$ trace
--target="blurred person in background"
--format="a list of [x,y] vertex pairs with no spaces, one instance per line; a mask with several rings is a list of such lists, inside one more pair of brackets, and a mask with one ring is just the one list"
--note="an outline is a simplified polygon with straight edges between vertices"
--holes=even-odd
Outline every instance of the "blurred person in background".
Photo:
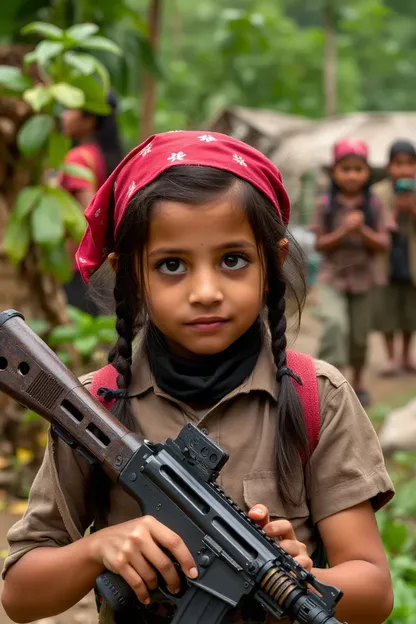
[[318,356],[342,370],[350,365],[353,374],[352,385],[362,405],[367,406],[371,399],[363,384],[363,372],[366,359],[368,337],[372,320],[372,294],[374,285],[383,283],[384,276],[378,269],[375,259],[377,254],[388,250],[389,240],[384,224],[381,202],[370,190],[371,171],[368,161],[368,147],[363,141],[345,139],[335,144],[332,169],[330,194],[318,197],[311,229],[316,235],[315,249],[322,254],[322,260],[318,273],[317,295],[319,304],[318,315],[323,324],[323,330]]
[[[397,374],[401,366],[405,372],[416,373],[416,367],[411,358],[411,344],[412,336],[416,329],[416,155],[415,145],[406,140],[397,140],[391,145],[387,170],[390,177],[374,186],[374,192],[383,200],[387,213],[386,220],[391,238],[390,253],[386,260],[389,283],[379,291],[376,301],[374,328],[383,334],[388,358],[386,365],[381,371],[381,376],[389,376]],[[400,361],[395,355],[395,335],[398,331],[402,337],[402,356]]]
[[[62,132],[72,139],[74,146],[68,153],[65,159],[65,163],[79,165],[90,169],[94,176],[94,182],[89,181],[67,174],[62,175],[59,181],[60,185],[73,195],[84,211],[96,192],[102,185],[123,158],[123,152],[116,119],[117,103],[114,93],[110,92],[106,100],[112,111],[107,115],[97,115],[84,110],[67,109],[63,111],[61,118]],[[87,298],[87,290],[73,259],[73,275],[71,281],[65,284],[64,288],[68,303],[95,316],[98,312],[96,305]],[[74,257],[77,245],[71,244],[69,248],[72,257]]]

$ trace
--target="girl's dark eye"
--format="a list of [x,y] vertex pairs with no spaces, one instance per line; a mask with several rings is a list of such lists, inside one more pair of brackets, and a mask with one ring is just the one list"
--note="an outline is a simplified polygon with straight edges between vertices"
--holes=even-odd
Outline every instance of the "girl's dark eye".
[[236,254],[227,254],[223,259],[222,263],[224,268],[231,270],[238,270],[243,268],[247,266],[248,262],[245,258],[240,255]]
[[185,270],[184,264],[181,260],[174,258],[163,261],[161,264],[159,264],[158,268],[160,272],[166,275],[176,275],[184,273],[186,269]]

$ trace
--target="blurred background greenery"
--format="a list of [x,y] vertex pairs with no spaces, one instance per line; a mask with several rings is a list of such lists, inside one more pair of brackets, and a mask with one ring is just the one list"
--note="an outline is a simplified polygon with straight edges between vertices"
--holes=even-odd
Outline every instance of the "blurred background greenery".
[[[144,89],[144,71],[151,71],[158,83],[155,117],[155,131],[198,126],[222,107],[235,104],[266,108],[313,117],[358,110],[413,110],[416,93],[414,75],[416,28],[416,4],[405,0],[349,0],[343,3],[332,0],[254,0],[195,2],[191,0],[172,0],[156,2],[160,27],[156,55],[149,44],[149,2],[145,0],[50,0],[16,0],[3,4],[0,25],[0,43],[22,42],[21,27],[32,20],[41,19],[65,28],[80,22],[93,22],[124,51],[120,58],[104,53],[98,54],[110,71],[112,84],[122,96],[120,120],[127,148],[137,140]],[[336,64],[336,96],[330,83],[324,89],[326,71],[331,81],[331,67]],[[336,33],[336,51],[332,40]]]

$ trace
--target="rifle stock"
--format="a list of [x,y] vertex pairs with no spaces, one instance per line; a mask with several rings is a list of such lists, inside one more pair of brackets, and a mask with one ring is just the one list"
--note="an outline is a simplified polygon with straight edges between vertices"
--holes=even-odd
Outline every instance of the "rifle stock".
[[[343,594],[337,588],[321,583],[301,566],[259,528],[214,482],[229,455],[192,424],[187,424],[175,439],[159,444],[141,440],[122,425],[90,394],[49,348],[25,323],[21,313],[10,310],[0,314],[0,389],[22,404],[46,418],[65,442],[93,463],[98,462],[113,481],[117,481],[139,504],[143,513],[153,515],[182,537],[197,563],[199,575],[195,582],[186,578],[187,590],[178,598],[161,589],[177,607],[172,624],[220,624],[229,609],[236,606],[247,596],[257,600],[270,614],[279,619],[286,616],[302,624],[340,624],[334,617],[335,606]],[[115,609],[129,603],[131,590],[121,578],[107,573],[98,578],[99,589]]]

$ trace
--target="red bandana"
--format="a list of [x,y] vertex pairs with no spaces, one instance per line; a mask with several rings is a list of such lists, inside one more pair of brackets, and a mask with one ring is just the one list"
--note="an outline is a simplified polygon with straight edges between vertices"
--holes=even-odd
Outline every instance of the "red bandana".
[[[76,261],[84,282],[88,282],[91,276],[102,264],[115,247],[115,236],[130,201],[136,193],[153,181],[163,172],[172,166],[191,165],[208,166],[228,171],[246,180],[261,191],[273,204],[281,217],[284,224],[288,224],[290,213],[290,203],[280,173],[273,163],[257,150],[238,140],[222,134],[191,131],[175,131],[152,136],[129,153],[109,177],[97,193],[85,212],[88,226],[76,254]],[[114,224],[114,231],[110,236],[108,230],[110,210],[115,210],[111,220]]]
[[334,163],[336,163],[343,158],[347,156],[357,156],[367,161],[368,157],[368,146],[364,141],[356,139],[350,139],[346,138],[348,139],[343,139],[335,143],[333,150],[334,159]]

